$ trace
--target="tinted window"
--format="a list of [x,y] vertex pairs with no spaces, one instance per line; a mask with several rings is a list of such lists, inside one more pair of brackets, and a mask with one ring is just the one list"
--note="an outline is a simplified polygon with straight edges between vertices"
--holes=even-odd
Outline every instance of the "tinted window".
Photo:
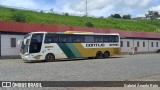
[[71,36],[69,35],[59,35],[59,42],[71,42]]
[[58,42],[58,35],[52,34],[46,34],[45,41],[45,43],[53,43]]
[[43,38],[43,34],[41,33],[37,33],[39,34],[33,34],[31,40],[29,52],[32,53],[39,53],[41,49]]
[[116,35],[107,35],[103,37],[105,43],[106,42],[119,42],[119,37]]
[[157,41],[156,44],[157,48],[159,46]]
[[98,35],[93,38],[95,38],[95,42],[103,42],[103,36],[98,36]]
[[72,38],[72,42],[78,42],[76,43],[84,42],[84,36],[80,35],[73,35]]
[[112,36],[112,42],[119,42],[119,37],[117,35],[113,35],[115,36]]
[[85,42],[88,43],[94,42],[94,36],[85,36]]

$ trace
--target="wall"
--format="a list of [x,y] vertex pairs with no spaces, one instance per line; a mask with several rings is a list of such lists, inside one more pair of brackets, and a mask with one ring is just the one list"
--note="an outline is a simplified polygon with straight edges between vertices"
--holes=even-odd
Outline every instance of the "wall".
[[[134,47],[138,48],[137,49],[137,52],[148,52],[149,51],[148,42],[150,40],[146,40],[134,39]],[[143,41],[145,43],[145,47],[143,47]],[[137,45],[138,41],[139,43],[139,48]]]
[[[132,49],[131,49],[133,46],[137,48],[137,51],[135,51],[139,53],[150,52],[156,52],[159,48],[160,50],[160,40],[152,40],[138,39],[121,39],[122,42],[123,40],[123,47],[121,47],[121,52],[125,52],[126,53],[132,52]],[[127,47],[127,41],[129,41],[130,45],[131,46]],[[143,47],[143,41],[145,43],[145,47]],[[137,42],[139,42],[139,47],[137,46]],[[153,42],[153,48],[151,44],[151,43]],[[158,48],[156,44],[156,43],[158,42]]]
[[[127,52],[127,53],[131,52],[131,48],[133,47],[133,39],[121,39],[122,42],[123,40],[123,47],[121,47],[121,52]],[[130,45],[131,46],[127,47],[127,41],[129,41]]]
[[[149,51],[151,52],[158,51],[156,50],[160,49],[160,40],[150,40],[149,43],[149,48],[150,46]],[[156,46],[156,42],[158,42],[159,46],[159,47]],[[151,44],[151,43],[153,42],[153,48]]]
[[1,56],[8,56],[9,55],[10,56],[15,55],[19,55],[20,53],[20,46],[19,46],[16,44],[16,47],[12,48],[11,45],[11,38],[16,38],[16,42],[19,40],[22,40],[23,39],[23,35],[7,35],[1,34]]

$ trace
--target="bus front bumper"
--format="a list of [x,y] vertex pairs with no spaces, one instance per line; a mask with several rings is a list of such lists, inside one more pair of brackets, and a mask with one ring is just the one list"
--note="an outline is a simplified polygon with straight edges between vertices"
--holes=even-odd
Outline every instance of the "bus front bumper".
[[29,57],[24,55],[21,55],[22,60],[24,61],[28,61],[29,59]]
[[36,59],[32,57],[34,56],[30,55],[21,55],[22,60],[25,61],[29,62],[36,61],[42,61],[40,59]]

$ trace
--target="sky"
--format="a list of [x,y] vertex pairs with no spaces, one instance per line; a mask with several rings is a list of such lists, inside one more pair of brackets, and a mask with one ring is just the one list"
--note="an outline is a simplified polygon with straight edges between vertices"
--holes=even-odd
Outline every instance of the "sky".
[[154,10],[159,12],[160,14],[160,0],[4,0],[0,0],[0,5],[8,6],[10,7],[21,8],[39,10],[47,10],[49,11],[52,7],[53,11],[61,13],[66,13],[78,15],[85,15],[86,11],[86,1],[87,1],[88,14],[89,16],[93,16],[100,17],[100,16],[107,17],[111,15],[112,14],[120,14],[121,16],[124,15],[129,14],[133,17],[144,17],[146,13],[150,10]]

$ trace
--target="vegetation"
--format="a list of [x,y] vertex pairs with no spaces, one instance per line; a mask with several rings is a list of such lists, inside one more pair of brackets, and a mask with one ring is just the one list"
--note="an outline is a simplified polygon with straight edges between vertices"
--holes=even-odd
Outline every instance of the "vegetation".
[[[53,8],[51,11],[53,12],[49,13],[45,13],[44,11],[36,12],[38,11],[22,10],[17,9],[2,7],[1,5],[0,10],[0,20],[6,21],[21,22],[25,22],[41,24],[54,24],[58,25],[75,26],[87,27],[104,28],[115,29],[135,31],[153,32],[160,32],[160,20],[157,20],[157,22],[151,22],[150,20],[144,19],[124,19],[106,18],[103,17],[99,18],[86,17],[82,16],[82,17],[68,15],[64,14],[64,15],[55,14],[53,11]],[[90,22],[90,25],[87,25],[87,23],[89,24]]]
[[88,27],[93,27],[95,26],[91,23],[93,22],[87,22],[86,25]]
[[113,18],[121,19],[121,16],[119,14],[115,14],[110,16]]
[[26,16],[22,13],[24,12],[17,12],[13,13],[13,14],[11,18],[13,20],[17,22],[26,22]]
[[122,19],[131,19],[131,15],[123,15]]
[[155,20],[160,17],[159,13],[156,11],[148,11],[148,14],[144,15],[147,16],[145,17],[151,19],[151,23],[154,19]]

